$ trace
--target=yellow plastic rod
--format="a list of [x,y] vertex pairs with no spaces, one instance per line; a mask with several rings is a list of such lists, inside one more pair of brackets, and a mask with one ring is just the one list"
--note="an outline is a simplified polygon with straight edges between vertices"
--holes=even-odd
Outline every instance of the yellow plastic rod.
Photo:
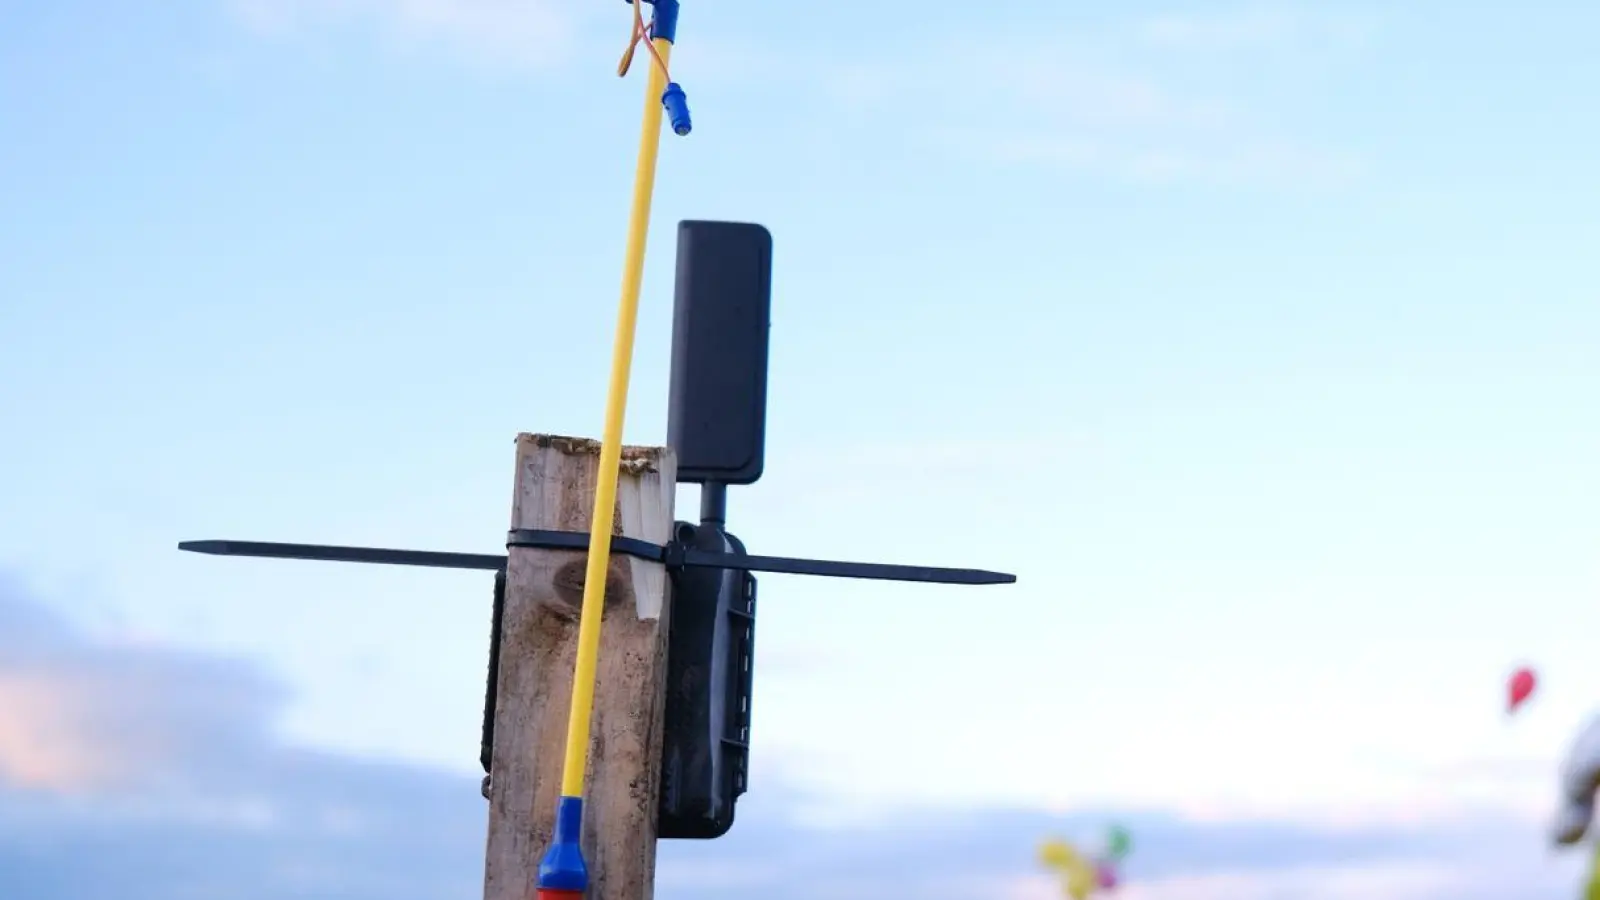
[[[662,65],[650,65],[636,171],[599,465],[580,617],[577,653],[565,749],[562,796],[574,798],[583,796],[605,591],[607,578],[625,415],[663,115],[662,95],[667,85]],[[663,64],[669,61],[672,43],[662,37],[652,40]]]

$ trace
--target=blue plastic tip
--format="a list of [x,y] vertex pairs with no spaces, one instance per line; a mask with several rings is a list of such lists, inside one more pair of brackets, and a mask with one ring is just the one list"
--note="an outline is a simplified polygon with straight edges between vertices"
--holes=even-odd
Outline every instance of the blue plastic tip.
[[654,7],[651,23],[651,33],[654,38],[660,38],[676,44],[676,30],[678,21],[679,7],[678,0],[644,0]]
[[692,128],[691,118],[684,91],[676,82],[668,84],[662,96],[662,103],[666,111],[673,130],[677,135],[681,136],[689,134]]
[[577,797],[562,797],[558,805],[553,840],[539,866],[537,887],[541,890],[581,894],[587,890],[588,884],[587,870],[580,846],[583,800]]

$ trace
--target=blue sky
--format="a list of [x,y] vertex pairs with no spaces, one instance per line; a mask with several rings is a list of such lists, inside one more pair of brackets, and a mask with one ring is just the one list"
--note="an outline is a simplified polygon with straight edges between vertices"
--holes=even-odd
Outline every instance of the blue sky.
[[[975,590],[764,579],[755,743],[772,810],[803,796],[807,827],[864,828],[908,807],[1062,815],[1114,808],[1232,827],[1265,821],[1380,829],[1479,818],[1526,841],[1472,856],[1554,876],[1538,845],[1560,751],[1589,709],[1600,669],[1583,636],[1600,580],[1600,419],[1586,413],[1600,381],[1593,139],[1583,105],[1600,81],[1588,44],[1600,11],[1542,3],[1517,16],[1490,4],[1006,4],[974,20],[953,4],[833,3],[798,21],[788,8],[697,0],[685,8],[674,69],[695,107],[695,134],[665,141],[627,436],[639,444],[663,439],[673,221],[691,217],[760,221],[777,241],[768,476],[732,497],[733,526],[753,551],[985,566],[1019,573],[1015,588]],[[94,647],[195,655],[260,672],[284,697],[251,721],[287,749],[459,778],[472,774],[488,625],[486,576],[184,557],[178,540],[219,536],[496,551],[508,509],[515,433],[599,433],[641,85],[610,74],[629,24],[625,5],[544,0],[184,0],[146,9],[64,0],[0,11],[0,422],[0,561],[25,597]],[[1497,713],[1504,673],[1522,659],[1541,665],[1548,689],[1511,728]]]

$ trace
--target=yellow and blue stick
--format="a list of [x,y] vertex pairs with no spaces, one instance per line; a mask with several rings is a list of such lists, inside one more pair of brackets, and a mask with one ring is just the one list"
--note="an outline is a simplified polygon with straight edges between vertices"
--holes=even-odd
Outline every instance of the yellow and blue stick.
[[649,74],[627,240],[621,290],[584,585],[561,790],[552,842],[542,862],[538,873],[537,900],[577,900],[588,889],[588,873],[581,849],[583,800],[600,637],[626,405],[663,113],[667,114],[675,134],[688,135],[691,125],[683,89],[669,79],[668,62],[675,41],[679,0],[653,0],[653,14],[647,29],[638,6],[647,0],[630,0],[634,7],[635,32],[617,73],[626,74],[634,49],[643,39],[653,59]]

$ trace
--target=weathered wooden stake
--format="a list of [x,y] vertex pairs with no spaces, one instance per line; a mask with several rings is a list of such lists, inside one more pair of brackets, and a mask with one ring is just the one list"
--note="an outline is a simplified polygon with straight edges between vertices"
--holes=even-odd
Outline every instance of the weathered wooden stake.
[[[512,547],[509,553],[495,714],[484,900],[530,900],[539,865],[551,838],[558,797],[585,571],[584,552]],[[591,877],[587,900],[653,900],[670,582],[662,565],[613,554],[607,582],[589,761],[582,844]],[[512,528],[588,531],[598,472],[599,443],[589,439],[525,434],[518,437]],[[667,544],[674,522],[675,462],[668,448],[631,447],[623,449],[615,533]]]

